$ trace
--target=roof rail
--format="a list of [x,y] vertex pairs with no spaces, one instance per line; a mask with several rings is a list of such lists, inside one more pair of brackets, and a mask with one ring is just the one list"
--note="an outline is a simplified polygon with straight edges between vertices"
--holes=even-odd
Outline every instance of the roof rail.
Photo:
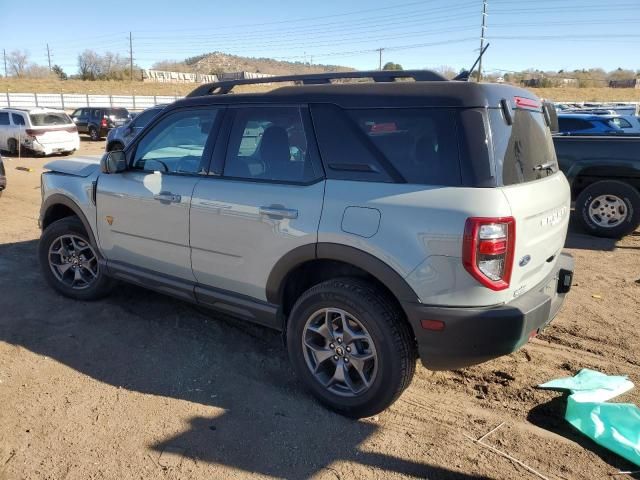
[[383,71],[363,71],[308,74],[278,76],[215,82],[202,85],[193,90],[187,97],[193,97],[204,96],[214,94],[227,94],[236,86],[240,85],[257,84],[265,84],[285,82],[296,82],[306,85],[330,84],[332,80],[343,79],[350,79],[369,78],[376,82],[392,82],[399,78],[413,78],[416,82],[431,81],[447,81],[445,77],[435,72],[427,70]]

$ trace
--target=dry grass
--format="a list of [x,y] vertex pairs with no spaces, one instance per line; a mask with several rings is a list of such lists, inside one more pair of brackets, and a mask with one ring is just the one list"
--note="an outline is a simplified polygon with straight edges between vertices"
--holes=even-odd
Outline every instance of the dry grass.
[[[118,81],[91,81],[71,80],[63,81],[52,79],[8,79],[0,78],[0,92],[29,93],[60,93],[150,95],[185,95],[192,91],[196,86],[195,84],[171,84]],[[633,101],[640,102],[640,89],[583,88],[535,88],[530,90],[538,96],[555,101]],[[238,91],[264,91],[273,88],[269,86],[247,86],[238,88]]]
[[554,101],[601,102],[640,102],[640,89],[624,89],[603,87],[605,88],[529,88],[539,97]]

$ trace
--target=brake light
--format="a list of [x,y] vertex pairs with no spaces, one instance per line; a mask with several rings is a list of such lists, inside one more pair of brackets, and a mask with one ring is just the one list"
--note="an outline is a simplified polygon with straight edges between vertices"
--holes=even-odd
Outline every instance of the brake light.
[[105,118],[103,118],[101,122],[101,127],[107,127],[107,119]]
[[486,287],[496,291],[503,290],[509,287],[511,277],[515,246],[515,219],[511,217],[489,218],[472,217],[467,219],[464,233],[462,258],[465,269],[477,280]]
[[524,97],[515,96],[514,99],[516,107],[521,108],[531,109],[538,110],[542,108],[542,104],[538,101]]

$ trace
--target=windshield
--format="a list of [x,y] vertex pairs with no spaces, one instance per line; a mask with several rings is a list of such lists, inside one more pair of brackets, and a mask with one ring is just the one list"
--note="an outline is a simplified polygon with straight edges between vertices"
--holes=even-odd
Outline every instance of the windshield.
[[513,185],[541,179],[558,171],[558,165],[550,129],[547,125],[542,112],[523,109],[513,109],[513,125],[507,125],[501,109],[489,109],[489,114],[493,136],[492,136],[497,173],[502,177],[502,185]]
[[48,112],[46,113],[38,113],[29,115],[31,122],[32,126],[50,126],[63,125],[74,124],[70,118],[66,113],[60,112]]

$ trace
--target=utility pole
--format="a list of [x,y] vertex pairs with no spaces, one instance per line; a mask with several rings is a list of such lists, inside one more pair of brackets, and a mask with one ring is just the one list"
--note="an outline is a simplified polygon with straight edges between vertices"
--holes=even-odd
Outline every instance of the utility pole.
[[129,36],[130,50],[130,79],[133,83],[133,54],[132,39],[132,35],[131,31]]
[[47,42],[47,50],[48,64],[50,72],[52,70],[51,63],[51,58],[49,45]]
[[482,81],[482,52],[484,48],[485,33],[486,23],[486,18],[487,14],[486,12],[487,4],[487,0],[483,0],[482,21],[481,29],[480,46],[480,56],[478,70],[478,82]]
[[379,52],[379,69],[381,72],[382,68],[382,53],[384,49],[385,48],[380,48],[376,50]]
[[5,79],[7,76],[7,66],[6,51],[7,50],[3,49],[4,68]]

